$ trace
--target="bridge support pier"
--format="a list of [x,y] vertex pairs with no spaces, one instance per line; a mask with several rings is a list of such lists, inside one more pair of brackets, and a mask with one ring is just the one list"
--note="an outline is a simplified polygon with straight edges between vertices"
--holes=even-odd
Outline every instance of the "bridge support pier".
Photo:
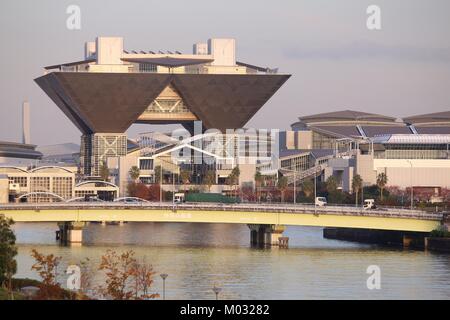
[[286,227],[282,225],[273,225],[253,224],[249,224],[248,226],[250,230],[250,242],[252,246],[279,246],[279,238],[283,236],[283,233]]
[[82,238],[84,225],[86,224],[83,222],[61,222],[63,223],[58,223],[59,230],[58,237],[61,243],[65,244],[70,243],[82,243],[83,237]]

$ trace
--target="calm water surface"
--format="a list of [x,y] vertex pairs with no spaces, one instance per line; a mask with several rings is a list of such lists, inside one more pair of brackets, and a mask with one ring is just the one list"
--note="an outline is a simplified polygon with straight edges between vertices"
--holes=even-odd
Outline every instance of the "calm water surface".
[[[52,223],[19,223],[14,226],[18,244],[18,277],[37,278],[37,274],[30,270],[33,260],[30,256],[30,250],[34,248],[46,254],[53,253],[63,258],[61,270],[70,264],[75,264],[88,257],[93,270],[98,266],[101,256],[107,249],[122,250],[134,250],[138,259],[143,259],[152,264],[157,273],[169,273],[166,283],[166,298],[171,299],[214,299],[214,294],[211,289],[215,284],[223,288],[219,298],[226,299],[442,299],[450,299],[450,255],[379,247],[342,241],[322,239],[322,228],[288,227],[285,233],[289,238],[289,249],[254,249],[249,246],[249,229],[244,225],[169,223],[129,223],[122,226],[103,226],[99,224],[91,224],[85,229],[83,246],[60,246],[55,240],[56,225]],[[366,270],[369,265],[378,265],[381,269],[381,290],[368,290],[366,284],[367,277]],[[162,293],[162,279],[155,277],[154,291]],[[101,273],[94,270],[94,284],[100,284],[102,279]],[[62,275],[60,280],[64,284],[66,277]]]

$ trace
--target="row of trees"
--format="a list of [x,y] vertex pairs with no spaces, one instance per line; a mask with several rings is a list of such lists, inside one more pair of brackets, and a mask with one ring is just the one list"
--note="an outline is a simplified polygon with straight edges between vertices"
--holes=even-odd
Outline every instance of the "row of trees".
[[[113,250],[107,250],[105,254],[101,257],[101,261],[97,268],[92,268],[89,259],[82,260],[78,266],[80,269],[80,278],[76,280],[78,287],[71,291],[64,289],[58,281],[60,265],[62,257],[51,254],[45,255],[33,249],[31,255],[35,261],[31,269],[37,272],[41,279],[38,292],[34,299],[42,300],[81,299],[79,300],[94,299],[98,297],[113,300],[145,300],[157,298],[160,294],[151,292],[155,274],[153,267],[144,260],[139,261],[134,257],[135,253],[131,250],[119,253]],[[104,280],[102,284],[97,286],[93,285],[93,279],[96,270],[101,271]]]
[[[150,191],[136,183],[140,173],[139,168],[133,166],[129,172],[130,177],[134,183],[129,188],[129,194],[135,196],[141,197],[152,200],[157,200],[158,197],[151,196],[151,194],[160,191],[150,187]],[[334,176],[330,176],[325,183],[327,193],[332,201],[340,197],[338,187],[338,181]],[[239,167],[234,167],[227,179],[227,183],[236,197],[238,193],[238,189],[240,173]],[[355,197],[355,204],[358,205],[363,186],[363,181],[360,175],[355,175],[352,180],[351,190]],[[255,187],[255,197],[257,201],[261,201],[261,188],[266,180],[258,169],[254,175]],[[287,177],[281,176],[276,181],[275,185],[280,194],[280,201],[285,202],[285,194],[289,187]],[[312,179],[308,179],[303,181],[299,189],[301,190],[306,198],[310,198],[314,192],[314,183]],[[384,192],[388,179],[385,173],[380,173],[377,177],[376,184],[380,191],[380,201],[383,201]],[[215,183],[215,171],[209,170],[205,173],[202,181],[209,191]],[[191,181],[191,172],[184,169],[180,171],[180,177],[185,192],[187,186]],[[155,167],[155,182],[161,187],[161,166]]]
[[[317,185],[318,190],[317,191],[319,196],[327,196],[331,202],[345,202],[349,194],[347,194],[338,189],[338,182],[335,176],[330,176],[324,183],[320,181]],[[308,201],[313,201],[313,195],[315,191],[314,179],[305,179],[298,187],[299,193]],[[292,192],[292,188],[289,187],[287,177],[281,176],[276,180],[275,189],[279,193],[281,202],[285,201],[286,192]],[[352,184],[351,188],[355,204],[358,205],[363,186],[363,181],[360,175],[355,175],[352,180]],[[376,185],[379,190],[380,197],[380,201],[383,201],[384,190],[388,180],[385,173],[380,173],[377,177]],[[256,189],[256,198],[259,202],[261,199],[261,188],[265,180],[261,173],[257,171],[254,178]],[[294,194],[289,194],[292,202]],[[373,195],[372,188],[370,188],[369,193]],[[248,196],[248,191],[245,192]]]
[[[97,297],[118,300],[133,300],[153,299],[159,297],[159,294],[151,292],[155,272],[151,264],[148,264],[145,260],[139,261],[135,258],[135,253],[131,250],[120,253],[108,249],[101,258],[101,262],[96,269],[91,268],[90,259],[85,259],[78,264],[80,271],[80,277],[78,281],[78,289],[74,291],[64,290],[58,280],[61,270],[61,257],[51,254],[45,255],[32,248],[31,255],[35,260],[31,269],[37,272],[41,280],[37,285],[39,289],[36,299],[89,299]],[[0,215],[0,286],[7,290],[10,298],[14,299],[13,277],[17,270],[17,263],[14,257],[17,255],[16,238],[12,229],[13,221]],[[104,281],[102,285],[93,286],[92,281],[96,270],[101,271]],[[16,280],[16,285],[23,281]]]
[[[138,179],[140,175],[140,169],[136,166],[132,166],[128,172],[131,179],[131,182],[128,187],[128,194],[131,196],[138,196],[137,194],[147,193],[143,187],[144,185],[139,182]],[[237,186],[239,182],[240,171],[238,167],[234,167],[231,172],[227,179],[227,182],[232,190],[234,188],[235,195],[237,192]],[[216,176],[214,170],[207,170],[204,174],[202,179],[202,183],[206,186],[208,191],[210,192],[212,187],[216,182]],[[191,171],[184,169],[180,170],[179,178],[182,182],[184,191],[188,190],[187,189],[187,185],[191,183]],[[161,166],[156,166],[154,169],[154,182],[161,187],[162,181],[161,173],[162,169]],[[148,197],[143,197],[146,199]]]

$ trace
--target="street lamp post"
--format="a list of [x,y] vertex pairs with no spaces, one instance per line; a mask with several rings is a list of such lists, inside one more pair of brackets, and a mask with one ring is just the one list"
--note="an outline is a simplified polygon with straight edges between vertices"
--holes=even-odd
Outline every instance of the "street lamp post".
[[317,212],[316,204],[317,192],[317,170],[315,170],[314,175],[314,213],[316,216]]
[[412,162],[410,160],[406,160],[410,165],[410,185],[411,191],[410,189],[411,205],[410,203],[411,208],[409,209],[413,210],[413,176],[412,172],[413,166]]
[[212,289],[216,296],[216,300],[218,300],[218,296],[222,289],[218,287],[217,288],[215,284],[213,288],[214,289]]
[[289,169],[283,168],[282,170],[286,171],[291,172],[294,174],[293,191],[294,191],[293,203],[296,204],[296,172],[297,174],[296,170]]
[[162,162],[161,160],[160,169],[160,182],[159,180],[160,184],[159,182],[160,186],[160,204],[162,204],[162,182],[163,178],[162,173],[163,175],[162,171],[163,173],[162,168]]
[[168,276],[168,274],[160,274],[161,279],[162,277],[163,283],[163,300],[165,300],[165,281]]

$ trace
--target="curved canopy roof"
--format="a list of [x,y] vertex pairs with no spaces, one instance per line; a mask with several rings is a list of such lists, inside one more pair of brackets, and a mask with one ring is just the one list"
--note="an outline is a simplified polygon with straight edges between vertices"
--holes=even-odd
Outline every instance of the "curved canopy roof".
[[35,150],[35,145],[11,142],[6,142],[0,141],[0,157],[18,158],[29,159],[42,159],[42,153]]
[[441,112],[426,114],[419,115],[403,118],[404,122],[411,124],[418,124],[431,123],[446,122],[450,123],[450,111],[443,111],[445,112]]
[[323,113],[301,117],[298,118],[303,122],[319,122],[342,121],[358,121],[365,122],[369,121],[380,122],[395,122],[397,118],[376,114],[363,112],[350,110],[342,110],[344,111],[331,112],[327,113]]

